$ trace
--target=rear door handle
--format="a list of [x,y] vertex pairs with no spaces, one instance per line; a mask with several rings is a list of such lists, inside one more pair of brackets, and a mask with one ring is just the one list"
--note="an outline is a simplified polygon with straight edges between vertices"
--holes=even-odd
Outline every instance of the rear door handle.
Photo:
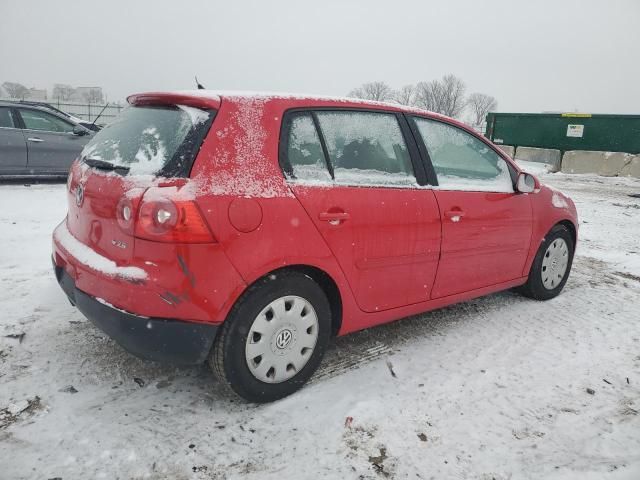
[[39,138],[35,137],[29,137],[27,140],[32,142],[37,143],[43,142],[43,140]]
[[327,221],[333,225],[337,225],[349,219],[350,219],[350,215],[345,212],[323,212],[319,214],[319,219],[322,221]]
[[445,216],[451,220],[453,222],[459,222],[461,219],[465,214],[465,212],[461,210],[457,209],[453,209],[445,212]]

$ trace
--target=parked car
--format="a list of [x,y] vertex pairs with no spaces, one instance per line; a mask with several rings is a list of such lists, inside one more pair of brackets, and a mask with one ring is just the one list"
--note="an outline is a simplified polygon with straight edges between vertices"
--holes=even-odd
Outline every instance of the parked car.
[[102,127],[102,125],[96,123],[97,118],[92,122],[84,120],[69,113],[61,110],[48,103],[44,102],[31,101],[27,100],[20,100],[19,103],[25,105],[37,106],[54,112],[67,118],[73,122],[81,125],[86,128],[95,132],[99,131]]
[[71,164],[95,133],[61,115],[37,106],[0,101],[0,178],[41,176],[48,177],[66,177]]
[[287,396],[302,386],[318,367],[331,336],[344,334],[513,287],[533,299],[546,300],[559,295],[569,275],[577,237],[577,215],[573,201],[522,171],[506,154],[468,127],[445,116],[405,107],[357,100],[198,91],[194,92],[137,94],[127,98],[131,106],[92,139],[72,167],[68,184],[69,215],[53,232],[53,256],[56,278],[69,298],[85,316],[132,353],[147,359],[189,364],[207,361],[228,387],[249,401],[266,402]]

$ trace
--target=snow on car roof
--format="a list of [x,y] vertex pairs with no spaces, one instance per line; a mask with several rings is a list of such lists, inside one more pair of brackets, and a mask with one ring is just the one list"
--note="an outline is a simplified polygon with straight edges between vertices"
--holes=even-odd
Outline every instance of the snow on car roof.
[[354,106],[377,107],[422,115],[426,114],[431,117],[443,119],[467,128],[464,124],[450,117],[413,106],[409,106],[396,103],[376,101],[350,97],[303,93],[297,93],[281,91],[217,90],[201,89],[193,89],[189,90],[183,90],[141,93],[132,95],[126,98],[131,103],[135,103],[144,98],[177,96],[199,98],[219,102],[223,97],[248,100],[253,99],[269,100],[274,99],[285,99],[297,101],[307,101],[328,102],[348,104]]
[[213,99],[228,98],[250,98],[273,99],[308,100],[326,101],[333,102],[365,105],[370,106],[376,106],[406,111],[427,112],[426,110],[390,102],[386,102],[369,100],[352,97],[326,95],[306,93],[302,93],[271,91],[216,90],[200,89],[198,90],[183,90],[172,92],[177,94],[194,96]]

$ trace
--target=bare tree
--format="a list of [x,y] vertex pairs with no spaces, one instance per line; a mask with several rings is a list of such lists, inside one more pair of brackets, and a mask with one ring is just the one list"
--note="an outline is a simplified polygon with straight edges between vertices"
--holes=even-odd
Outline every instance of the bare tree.
[[103,103],[103,94],[101,88],[88,88],[83,93],[83,97],[88,103],[93,104]]
[[366,100],[383,101],[391,100],[393,91],[389,85],[381,81],[366,83],[359,87],[349,92],[348,96]]
[[443,114],[454,118],[459,116],[462,112],[466,104],[465,93],[466,87],[463,81],[454,75],[449,74],[444,76],[441,80],[435,80],[428,82],[419,82],[416,86],[416,104],[421,107],[434,112]]
[[23,85],[19,83],[13,82],[5,82],[1,85],[6,92],[11,98],[21,98],[23,99],[29,97],[29,89]]
[[492,96],[480,93],[472,93],[468,98],[467,102],[471,113],[471,123],[476,127],[480,127],[485,121],[487,114],[491,111],[496,110],[497,106],[497,100]]
[[450,74],[443,77],[442,81],[444,94],[445,115],[453,117],[458,117],[464,109],[466,105],[466,100],[465,96],[466,86],[462,80]]
[[415,97],[415,101],[416,105],[427,110],[436,112],[439,111],[440,107],[437,100],[439,97],[438,90],[439,92],[439,85],[438,81],[424,82],[418,82],[416,86]]
[[55,84],[53,88],[53,98],[61,100],[66,101],[70,100],[71,96],[74,94],[75,90],[71,85],[63,84]]
[[398,103],[402,105],[410,106],[414,106],[416,101],[416,87],[413,85],[405,85],[400,89],[393,92],[393,100]]

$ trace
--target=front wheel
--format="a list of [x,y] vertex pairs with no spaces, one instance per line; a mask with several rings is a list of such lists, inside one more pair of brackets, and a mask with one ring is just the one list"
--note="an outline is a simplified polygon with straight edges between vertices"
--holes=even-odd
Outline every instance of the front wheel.
[[308,276],[297,272],[282,272],[266,277],[250,288],[236,304],[223,325],[214,345],[209,362],[217,376],[236,393],[247,400],[254,402],[270,402],[286,396],[296,391],[310,378],[320,363],[330,336],[331,328],[331,310],[326,296],[318,284]]
[[572,235],[564,225],[555,225],[545,237],[536,255],[530,271],[527,283],[518,289],[525,296],[539,300],[546,300],[556,297],[562,290],[568,278],[571,269],[575,246]]

